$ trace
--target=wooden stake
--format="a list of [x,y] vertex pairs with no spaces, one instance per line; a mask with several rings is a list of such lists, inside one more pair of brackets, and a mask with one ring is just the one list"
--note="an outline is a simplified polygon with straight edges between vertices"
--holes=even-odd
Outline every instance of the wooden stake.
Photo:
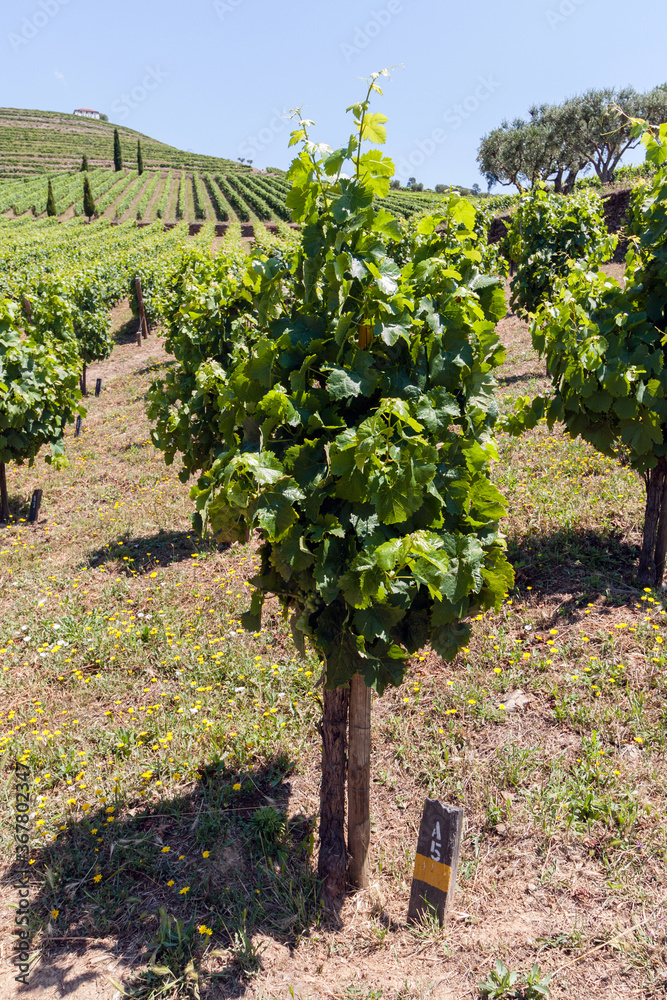
[[667,475],[667,463],[664,457],[660,457],[656,466],[645,474],[646,494],[646,503],[642,545],[639,562],[638,573],[638,581],[641,586],[653,586],[655,582],[655,558],[661,508]]
[[347,767],[347,735],[349,691],[346,687],[323,691],[323,712],[321,729],[322,743],[322,771],[320,791],[320,823],[319,830],[320,844],[318,858],[318,874],[322,882],[322,901],[326,909],[337,914],[344,903],[347,877],[347,853],[345,839],[345,783]]
[[87,396],[87,382],[86,378],[87,372],[87,367],[85,363],[83,365],[80,384],[81,392],[84,397]]
[[657,529],[654,563],[655,568],[653,586],[660,587],[662,583],[665,569],[667,550],[667,475],[664,480],[662,496],[660,502],[660,512]]
[[141,323],[141,328],[144,339],[147,338],[149,330],[145,311],[140,276],[135,276],[135,283],[139,310]]
[[35,523],[38,519],[43,493],[42,489],[36,489],[33,493],[28,519],[28,523]]
[[[370,810],[371,689],[367,687],[361,674],[355,674],[350,681],[349,715],[348,801],[348,852],[349,856],[348,877],[351,884],[358,888],[366,888],[369,882]],[[364,322],[358,327],[358,344],[361,350],[368,347],[372,338],[372,325]]]
[[354,887],[365,888],[369,885],[370,807],[371,690],[366,686],[363,676],[355,674],[350,685],[349,734],[348,793],[348,829],[349,881]]
[[358,344],[361,350],[365,350],[371,343],[373,335],[373,326],[368,323],[363,323],[359,325],[358,334]]
[[0,521],[7,523],[9,520],[9,508],[6,475],[6,470],[5,463],[0,463]]

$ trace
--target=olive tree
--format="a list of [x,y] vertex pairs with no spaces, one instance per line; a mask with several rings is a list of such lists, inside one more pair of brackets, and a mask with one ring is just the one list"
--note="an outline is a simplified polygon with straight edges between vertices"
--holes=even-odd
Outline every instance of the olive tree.
[[639,144],[639,138],[633,129],[632,120],[639,116],[657,124],[667,121],[667,85],[662,85],[640,94],[632,88],[594,88],[567,99],[558,105],[537,105],[530,108],[529,118],[505,121],[482,138],[477,157],[480,169],[490,187],[497,183],[516,186],[520,191],[532,186],[538,181],[553,181],[556,192],[572,190],[577,176],[583,170],[592,169],[603,184],[611,181],[624,155]]

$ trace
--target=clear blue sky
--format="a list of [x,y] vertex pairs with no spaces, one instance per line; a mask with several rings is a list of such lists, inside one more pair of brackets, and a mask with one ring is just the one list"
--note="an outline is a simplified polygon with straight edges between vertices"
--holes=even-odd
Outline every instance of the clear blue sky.
[[643,90],[666,80],[667,7],[650,0],[510,0],[448,3],[444,0],[329,0],[188,0],[112,0],[13,0],[0,10],[0,105],[69,112],[82,105],[105,112],[114,120],[180,148],[232,158],[251,157],[256,166],[287,167],[291,159],[282,111],[301,104],[317,125],[316,138],[337,146],[349,134],[345,108],[362,94],[361,78],[377,69],[400,64],[375,107],[389,116],[387,152],[396,160],[402,180],[412,175],[429,187],[438,183],[483,184],[475,160],[480,137],[504,119],[524,115],[532,102],[557,101],[592,86],[631,84]]

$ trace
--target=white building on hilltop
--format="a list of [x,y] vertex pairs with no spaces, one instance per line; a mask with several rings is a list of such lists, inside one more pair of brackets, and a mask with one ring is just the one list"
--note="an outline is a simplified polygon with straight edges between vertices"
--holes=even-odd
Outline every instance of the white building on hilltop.
[[101,113],[92,109],[86,108],[80,108],[74,110],[73,115],[78,116],[85,117],[95,119],[101,119]]

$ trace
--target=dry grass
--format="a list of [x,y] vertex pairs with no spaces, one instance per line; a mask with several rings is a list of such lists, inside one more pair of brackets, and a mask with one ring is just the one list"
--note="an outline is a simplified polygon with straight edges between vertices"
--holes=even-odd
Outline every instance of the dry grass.
[[[500,613],[476,620],[470,647],[451,665],[430,654],[414,659],[406,687],[373,702],[373,888],[348,899],[339,929],[326,924],[317,905],[311,858],[318,797],[317,664],[301,665],[274,606],[261,633],[248,637],[237,626],[255,550],[212,548],[189,530],[189,493],[150,445],[142,397],[153,368],[165,362],[158,339],[136,348],[127,314],[118,310],[119,346],[104,372],[103,395],[91,400],[83,437],[67,441],[72,466],[60,474],[43,466],[11,471],[10,491],[18,521],[3,531],[0,543],[0,719],[3,813],[11,817],[14,758],[26,759],[35,780],[33,925],[36,955],[29,996],[113,996],[115,979],[137,995],[190,995],[187,960],[194,955],[202,995],[214,997],[472,998],[498,957],[512,969],[554,971],[552,997],[658,998],[667,990],[665,827],[665,615],[661,595],[637,591],[633,577],[642,513],[642,485],[633,473],[542,426],[519,441],[501,437],[495,477],[508,498],[507,534],[518,585]],[[407,928],[405,921],[417,828],[426,795],[465,806],[466,826],[455,913],[445,928]],[[543,388],[543,367],[532,351],[524,324],[511,315],[500,327],[508,352],[499,390],[501,402]],[[175,978],[145,975],[156,941],[164,963],[169,929],[159,930],[159,907],[194,926],[183,947],[172,954]],[[4,908],[1,1000],[16,994],[9,966],[12,911]],[[33,527],[19,521],[35,486],[45,489],[40,523]],[[517,687],[530,698],[526,711],[510,715],[499,705]],[[2,882],[5,903],[17,901],[9,866]],[[11,826],[2,827],[8,857]]]

